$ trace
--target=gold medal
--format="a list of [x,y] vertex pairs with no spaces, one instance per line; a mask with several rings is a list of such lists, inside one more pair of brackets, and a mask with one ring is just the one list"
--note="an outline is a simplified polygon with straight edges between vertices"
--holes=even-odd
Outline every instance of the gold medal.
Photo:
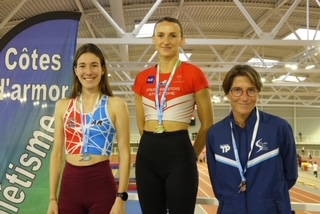
[[163,133],[165,130],[163,125],[158,125],[158,126],[155,131],[155,133]]
[[247,191],[246,190],[246,182],[244,181],[242,181],[239,186],[239,188],[240,188],[238,193],[243,192]]

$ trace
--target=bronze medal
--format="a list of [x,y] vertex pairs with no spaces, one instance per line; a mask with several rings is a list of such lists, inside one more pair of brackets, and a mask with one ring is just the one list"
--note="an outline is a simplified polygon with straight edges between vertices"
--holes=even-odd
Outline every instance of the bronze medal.
[[245,192],[246,190],[246,182],[244,181],[242,181],[239,186],[240,190],[239,188],[239,194],[241,192]]

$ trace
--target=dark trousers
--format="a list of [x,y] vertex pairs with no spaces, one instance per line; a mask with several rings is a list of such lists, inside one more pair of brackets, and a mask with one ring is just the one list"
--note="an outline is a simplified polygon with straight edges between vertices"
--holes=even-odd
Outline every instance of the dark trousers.
[[109,213],[114,203],[116,197],[117,189],[116,183],[111,169],[109,161],[105,161],[89,166],[74,166],[68,163],[66,163],[61,183],[61,187],[58,204],[59,208],[59,214],[96,214]]
[[196,162],[196,155],[186,130],[182,131],[168,132],[160,134],[156,134],[149,132],[144,132],[141,139],[136,159],[136,178],[138,194],[141,207],[143,214],[166,214],[168,209],[170,214],[194,214],[198,185],[198,172]]

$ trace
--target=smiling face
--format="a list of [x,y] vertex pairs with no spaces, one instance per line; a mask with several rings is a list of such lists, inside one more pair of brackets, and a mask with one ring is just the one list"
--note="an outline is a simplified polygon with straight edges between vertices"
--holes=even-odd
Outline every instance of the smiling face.
[[[258,99],[258,94],[255,95],[257,96],[250,96],[248,95],[248,91],[257,90],[256,86],[246,77],[244,76],[236,76],[233,80],[232,87],[231,85],[231,89],[228,93],[227,96],[230,102],[235,120],[236,120],[240,119],[244,121],[248,118],[255,107]],[[240,90],[244,91],[243,92],[241,96],[234,96],[231,92],[232,89]]]
[[153,37],[153,41],[154,45],[160,56],[160,57],[169,58],[169,59],[174,58],[179,56],[179,48],[183,46],[185,39],[186,38],[182,37],[182,32],[179,25],[178,24],[173,22],[164,21],[159,23],[158,23],[155,28],[154,36]]
[[83,89],[91,91],[100,90],[99,88],[99,84],[101,80],[101,78],[105,71],[103,67],[101,65],[99,57],[92,53],[86,52],[88,53],[84,53],[78,58],[77,63],[75,67],[75,73],[77,76],[81,84]]

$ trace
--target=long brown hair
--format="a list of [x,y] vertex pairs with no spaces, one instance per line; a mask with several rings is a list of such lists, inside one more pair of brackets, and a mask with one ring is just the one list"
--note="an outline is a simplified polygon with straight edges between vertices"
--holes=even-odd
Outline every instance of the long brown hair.
[[70,98],[74,98],[78,96],[82,91],[82,86],[78,78],[75,73],[75,69],[77,65],[77,62],[80,56],[85,53],[91,53],[95,55],[100,59],[101,67],[105,69],[105,71],[101,78],[101,80],[99,84],[100,90],[103,94],[105,94],[109,96],[113,96],[113,92],[112,91],[109,83],[108,78],[107,70],[105,61],[104,56],[102,52],[99,48],[99,47],[93,44],[89,43],[90,44],[85,44],[78,48],[74,58],[73,65],[73,78],[72,89]]

